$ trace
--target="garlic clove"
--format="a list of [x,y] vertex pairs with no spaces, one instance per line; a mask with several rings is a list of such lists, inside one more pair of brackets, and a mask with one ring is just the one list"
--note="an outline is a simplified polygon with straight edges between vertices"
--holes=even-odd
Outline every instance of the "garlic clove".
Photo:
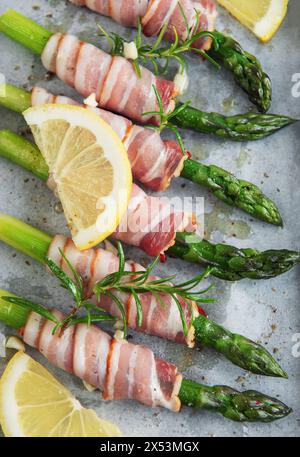
[[96,99],[96,95],[97,94],[94,93],[90,94],[85,100],[84,98],[84,103],[85,105],[90,107],[94,107],[94,108],[98,106],[98,103]]
[[5,347],[7,348],[14,349],[20,351],[25,351],[25,346],[22,340],[15,336],[11,336],[7,338],[6,341]]
[[138,51],[135,42],[132,41],[132,42],[127,43],[126,41],[124,44],[124,56],[126,59],[135,60],[138,58]]
[[179,72],[175,75],[174,82],[176,90],[179,94],[180,95],[181,95],[186,92],[187,89],[189,84],[189,78],[185,70],[183,72]]

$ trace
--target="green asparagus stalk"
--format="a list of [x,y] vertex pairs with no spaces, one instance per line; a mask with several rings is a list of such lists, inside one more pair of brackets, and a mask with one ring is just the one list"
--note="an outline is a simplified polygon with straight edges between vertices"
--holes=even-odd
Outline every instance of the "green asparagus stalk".
[[[287,125],[292,124],[295,120],[285,116],[268,115],[262,116],[249,113],[243,115],[226,117],[215,113],[206,113],[191,107],[187,107],[171,120],[180,127],[190,129],[204,133],[211,133],[225,138],[243,141],[247,141],[259,139],[274,133]],[[46,44],[52,33],[34,22],[13,10],[9,10],[0,17],[0,31],[27,48],[34,53],[41,55]],[[239,55],[237,51],[230,51],[234,54],[234,58],[225,57],[224,60],[228,67],[233,59],[236,65],[232,65],[236,74],[238,69],[242,68],[242,72],[247,74],[243,67],[253,70],[248,61],[247,53]],[[219,36],[219,54],[225,53],[224,49],[228,52],[228,45],[222,45],[222,41]],[[252,92],[254,91],[254,84],[252,80],[256,80],[254,74],[249,76]],[[243,66],[236,63],[237,59],[237,54],[242,62]],[[243,73],[243,78],[239,77],[242,81],[247,80]],[[248,66],[244,65],[246,59]]]
[[37,55],[41,55],[46,45],[53,33],[49,31],[35,22],[19,13],[11,9],[9,9],[6,13],[1,16],[1,20],[0,31],[15,41],[21,44]]
[[269,279],[280,275],[290,270],[296,265],[300,263],[300,252],[285,250],[269,250],[261,252],[251,248],[241,249],[225,244],[213,244],[194,234],[186,232],[176,233],[176,240],[175,245],[168,249],[169,254],[189,262],[213,266],[213,275],[222,279],[232,281],[237,281],[244,278],[255,279]]
[[[186,159],[180,176],[208,188],[213,191],[214,196],[229,205],[238,207],[248,213],[257,218],[274,225],[282,225],[282,219],[278,209],[274,203],[262,193],[258,187],[251,183],[238,179],[228,172],[214,165],[207,166],[191,159]],[[0,131],[0,153],[6,157],[11,158],[17,163],[30,171],[35,169],[39,170],[41,179],[45,179],[48,171],[42,157],[38,152],[36,147],[28,142],[25,143],[23,139],[18,140],[17,136],[7,131]],[[8,108],[20,113],[31,106],[31,96],[24,90],[7,84],[0,86],[0,104]],[[25,151],[32,148],[33,155],[32,157]],[[32,158],[28,161],[22,159],[23,156]]]
[[264,72],[260,63],[257,58],[244,50],[236,40],[217,31],[212,33],[214,38],[211,51],[209,52],[213,57],[222,62],[225,67],[232,72],[236,81],[248,95],[251,102],[255,104],[261,112],[266,113],[270,107],[272,98],[271,82],[268,75]]
[[227,116],[213,112],[205,112],[190,106],[188,106],[177,114],[172,119],[172,123],[181,128],[191,130],[202,133],[211,134],[235,141],[253,141],[262,139],[275,133],[281,129],[298,121],[297,120],[284,115],[249,113]]
[[179,394],[179,398],[183,404],[191,407],[210,410],[221,413],[225,417],[232,420],[241,422],[245,421],[252,422],[268,422],[282,418],[291,413],[293,411],[277,399],[273,398],[252,390],[241,392],[227,386],[204,386],[192,381],[183,379]]
[[16,296],[4,290],[0,289],[0,321],[6,325],[15,329],[20,329],[25,325],[27,320],[30,313],[30,309],[25,307],[21,305],[10,303],[5,300],[6,297],[16,297]]
[[0,130],[0,155],[34,174],[43,181],[47,181],[49,173],[48,167],[37,146],[20,136],[9,130]]
[[253,216],[264,221],[275,225],[282,226],[283,222],[278,209],[274,203],[262,193],[260,189],[255,185],[249,182],[237,178],[229,172],[215,165],[204,165],[193,160],[189,159],[185,161],[183,170],[181,176],[194,182],[209,188],[213,191],[213,195],[224,202],[229,205],[238,207]]
[[[239,392],[227,386],[208,386],[184,379],[180,387],[179,397],[183,405],[199,409],[207,409],[221,414],[226,418],[236,421],[263,422],[270,422],[284,417],[290,414],[293,410],[278,400],[258,392],[252,391]],[[13,328],[18,329],[22,327],[26,324],[30,310],[25,306],[11,302],[7,302],[4,298],[11,297],[16,298],[15,295],[0,289],[0,321]]]
[[0,104],[8,109],[19,113],[23,112],[31,106],[31,93],[21,88],[7,84],[0,84]]
[[[285,250],[272,250],[261,252],[251,249],[238,249],[233,246],[222,244],[215,245],[190,233],[177,233],[175,245],[168,249],[167,254],[198,264],[208,264],[214,267],[212,274],[223,279],[234,281],[244,278],[259,279],[265,279],[277,276],[284,273],[292,268],[300,262],[300,254],[296,252]],[[39,151],[34,149],[34,154],[38,154],[37,158],[33,160],[31,155],[32,145],[25,139],[7,130],[0,131],[0,154],[15,163],[27,169],[46,182],[48,175],[48,169]]]
[[[235,335],[212,321],[201,315],[200,315],[193,320],[193,325],[195,329],[195,337],[197,344],[213,348],[222,354],[235,364],[247,370],[253,371],[255,373],[270,376],[282,377],[286,378],[287,374],[282,369],[270,354],[261,346],[240,335]],[[0,240],[31,257],[39,261],[40,263],[45,264],[46,257],[51,241],[51,237],[39,230],[34,228],[15,218],[0,212]]]
[[52,237],[44,232],[33,227],[13,217],[4,214],[0,211],[0,231],[1,235],[0,237],[1,241],[28,256],[44,264],[52,238]]
[[201,315],[192,322],[195,329],[195,336],[198,343],[206,347],[212,348],[223,354],[229,360],[234,364],[244,369],[260,375],[274,376],[287,378],[287,375],[278,364],[262,346],[241,335],[234,334],[204,316]]

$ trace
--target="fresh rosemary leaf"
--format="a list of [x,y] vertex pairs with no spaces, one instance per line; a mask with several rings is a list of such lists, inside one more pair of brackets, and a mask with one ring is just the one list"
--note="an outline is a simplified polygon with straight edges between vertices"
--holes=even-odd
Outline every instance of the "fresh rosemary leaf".
[[112,299],[116,304],[118,307],[121,313],[124,327],[124,338],[128,337],[127,336],[127,320],[126,313],[124,305],[120,299],[114,294],[108,291],[106,291],[106,295]]
[[47,265],[54,275],[59,279],[62,286],[64,288],[70,291],[76,303],[77,303],[81,302],[82,298],[82,292],[78,287],[76,283],[60,268],[49,258],[46,258],[45,261]]
[[140,300],[139,296],[134,289],[131,289],[131,292],[134,298],[137,310],[137,323],[138,327],[141,327],[142,325],[142,304]]
[[[145,270],[137,271],[125,271],[126,262],[122,244],[118,243],[119,266],[116,272],[109,274],[95,285],[93,291],[97,295],[99,307],[86,298],[82,279],[72,264],[60,250],[60,252],[74,279],[70,278],[67,274],[50,259],[46,259],[47,265],[60,281],[63,287],[70,291],[75,302],[75,306],[70,314],[61,322],[49,311],[41,306],[25,300],[12,297],[6,299],[28,307],[56,324],[53,332],[81,322],[87,323],[116,320],[101,307],[101,296],[106,296],[113,300],[120,311],[124,326],[124,335],[127,336],[127,323],[126,308],[116,292],[132,295],[137,309],[137,325],[141,327],[143,319],[143,312],[140,294],[151,293],[160,305],[166,307],[166,297],[171,297],[177,305],[182,323],[184,335],[188,333],[188,326],[180,299],[198,302],[213,302],[214,300],[202,296],[212,289],[212,285],[203,290],[192,291],[209,275],[213,268],[208,268],[204,273],[184,282],[177,284],[172,283],[176,278],[176,274],[163,278],[151,279],[151,275],[160,257],[155,257]],[[78,315],[79,308],[85,310],[85,316]]]
[[[181,10],[187,30],[187,38],[180,41],[177,29],[173,26],[174,39],[172,44],[161,45],[168,28],[168,23],[166,22],[161,29],[157,38],[154,44],[147,43],[143,43],[142,27],[140,19],[138,22],[137,33],[133,40],[136,46],[138,58],[132,62],[138,76],[141,77],[140,63],[144,63],[151,62],[155,73],[159,75],[166,73],[169,67],[170,61],[173,59],[179,63],[181,71],[187,66],[184,56],[187,52],[194,50],[193,45],[199,39],[205,37],[210,37],[215,41],[217,40],[211,32],[203,31],[193,34],[193,30],[199,30],[200,13],[197,12],[196,26],[190,31],[188,22],[183,10]],[[124,55],[124,45],[126,41],[122,36],[116,33],[110,33],[105,30],[104,27],[98,24],[99,31],[101,36],[105,37],[109,45],[111,55]],[[213,64],[220,67],[214,60],[203,51],[197,50],[196,52]]]
[[180,315],[181,321],[182,323],[184,336],[187,337],[188,333],[188,327],[186,319],[183,308],[176,294],[172,293],[170,294],[177,305]]
[[22,306],[23,306],[30,309],[38,314],[42,316],[46,319],[51,321],[57,324],[61,323],[60,322],[54,314],[50,312],[47,308],[41,305],[35,303],[26,299],[17,297],[3,296],[4,297],[0,297],[5,301]]
[[[90,324],[103,322],[112,321],[114,322],[118,320],[117,318],[107,314],[102,314],[104,315],[98,314],[94,314],[96,315],[90,314]],[[80,317],[73,316],[70,322],[70,325],[74,325],[82,323],[88,323],[87,318],[86,316]]]

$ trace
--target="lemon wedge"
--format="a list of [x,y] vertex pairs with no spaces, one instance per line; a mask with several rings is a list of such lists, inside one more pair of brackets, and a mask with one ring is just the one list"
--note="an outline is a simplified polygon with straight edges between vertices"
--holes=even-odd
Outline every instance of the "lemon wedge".
[[100,419],[93,410],[82,407],[78,400],[41,365],[20,350],[9,362],[0,381],[0,422],[5,436],[12,437],[105,437],[122,436],[117,426]]
[[49,168],[50,182],[60,199],[75,245],[81,250],[89,248],[99,243],[115,231],[127,208],[132,189],[132,180],[131,167],[123,144],[111,127],[94,113],[83,108],[59,104],[53,105],[49,104],[33,107],[23,113],[26,121],[31,129],[37,144]]
[[288,4],[288,0],[218,0],[219,4],[226,8],[228,11],[244,25],[250,29],[261,41],[266,42],[270,40],[275,34],[286,16]]

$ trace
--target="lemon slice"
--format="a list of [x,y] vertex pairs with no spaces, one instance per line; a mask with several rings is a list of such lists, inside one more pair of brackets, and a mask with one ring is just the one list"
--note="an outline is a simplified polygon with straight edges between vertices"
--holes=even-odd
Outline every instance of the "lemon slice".
[[275,34],[286,16],[288,4],[288,0],[217,0],[225,8],[244,25],[250,29],[261,41],[266,42],[270,40]]
[[48,105],[36,106],[25,111],[24,116],[33,133],[35,140],[49,168],[50,180],[61,201],[75,245],[82,250],[94,246],[114,232],[127,208],[132,189],[132,177],[130,164],[123,144],[112,128],[95,114],[83,108],[65,105]]
[[70,392],[53,377],[45,368],[23,352],[19,351],[9,362],[0,381],[0,422],[5,436],[14,437],[105,437],[122,436],[117,426],[100,419],[93,410],[82,407],[78,400],[72,396]]

